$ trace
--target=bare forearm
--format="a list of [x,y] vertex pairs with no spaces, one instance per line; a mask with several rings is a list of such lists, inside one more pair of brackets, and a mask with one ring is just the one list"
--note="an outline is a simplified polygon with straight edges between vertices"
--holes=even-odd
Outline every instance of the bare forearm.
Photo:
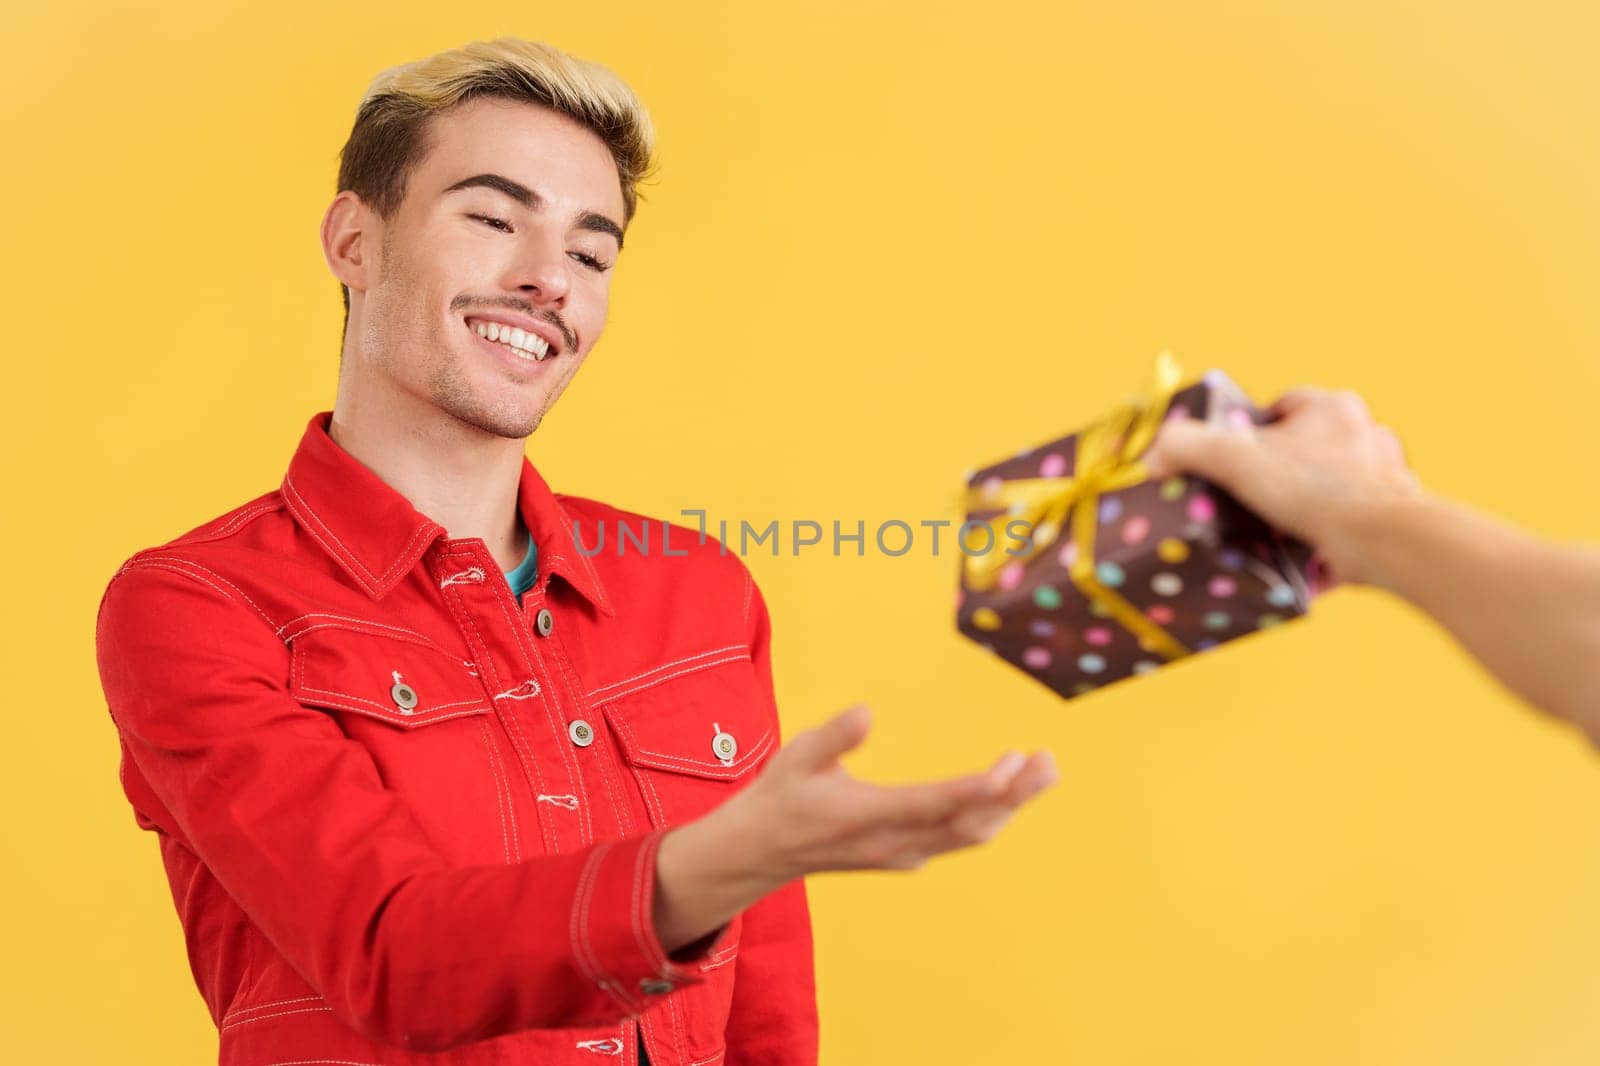
[[1600,743],[1600,549],[1558,545],[1532,536],[1498,520],[1446,500],[1423,494],[1374,504],[1352,518],[1350,528],[1370,562],[1369,580],[1398,594],[1438,620],[1470,652],[1512,690],[1540,709],[1577,724]]
[[742,823],[742,812],[737,805],[727,805],[698,820],[675,829],[664,836],[657,858],[657,886],[654,912],[657,936],[670,954],[711,934],[786,881],[763,868],[765,863],[758,842]]

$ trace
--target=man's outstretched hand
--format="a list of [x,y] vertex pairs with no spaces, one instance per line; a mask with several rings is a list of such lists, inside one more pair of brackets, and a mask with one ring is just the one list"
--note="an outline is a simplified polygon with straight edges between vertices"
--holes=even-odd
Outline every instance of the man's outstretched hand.
[[838,761],[864,741],[870,729],[870,712],[858,705],[793,739],[773,756],[756,780],[714,811],[665,835],[658,854],[655,916],[659,939],[669,953],[709,935],[765,895],[798,877],[825,871],[878,869],[913,870],[937,855],[986,842],[1028,801],[1057,780],[1056,764],[1048,753],[1008,753],[984,772],[937,782],[899,786],[878,786],[851,776]]

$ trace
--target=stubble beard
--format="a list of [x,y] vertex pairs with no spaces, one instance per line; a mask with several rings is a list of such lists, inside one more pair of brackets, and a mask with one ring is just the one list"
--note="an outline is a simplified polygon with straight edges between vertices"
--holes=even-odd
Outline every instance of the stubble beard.
[[[517,386],[508,382],[504,397],[486,396],[473,388],[471,368],[461,349],[471,338],[452,338],[439,332],[438,326],[420,322],[423,353],[427,353],[424,389],[428,402],[451,417],[482,432],[509,439],[526,439],[538,428],[544,414],[559,393],[559,387],[532,413],[520,409],[514,397]],[[400,352],[408,337],[389,328],[398,316],[379,315],[369,323],[368,343],[391,378],[398,378],[407,360]],[[406,264],[399,260],[386,233],[378,251],[385,271],[395,278],[393,292],[414,293],[419,291]],[[417,309],[414,304],[406,309],[413,314]]]
[[[434,405],[454,418],[483,432],[510,439],[526,439],[536,431],[549,404],[549,399],[532,413],[516,409],[513,403],[498,405],[475,392],[469,382],[469,376],[456,353],[447,345],[441,345],[442,359],[437,363],[428,380],[429,398]],[[516,386],[508,386],[508,391]]]

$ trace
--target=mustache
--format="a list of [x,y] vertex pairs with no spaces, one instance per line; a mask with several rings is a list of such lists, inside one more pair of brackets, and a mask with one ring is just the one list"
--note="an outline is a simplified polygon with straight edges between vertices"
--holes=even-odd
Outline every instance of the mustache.
[[511,298],[483,301],[467,298],[458,298],[452,301],[451,310],[468,314],[474,311],[484,311],[494,309],[504,309],[546,322],[557,329],[563,337],[563,350],[568,352],[575,351],[578,343],[576,335],[556,312],[537,309],[526,302]]

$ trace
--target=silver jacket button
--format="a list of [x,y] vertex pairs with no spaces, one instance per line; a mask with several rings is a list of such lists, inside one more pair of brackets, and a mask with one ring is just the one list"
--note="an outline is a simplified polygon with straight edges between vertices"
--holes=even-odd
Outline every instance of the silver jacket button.
[[726,732],[718,732],[713,739],[712,746],[715,756],[725,764],[731,764],[738,752],[738,743],[732,735]]
[[536,630],[541,637],[549,636],[553,628],[553,616],[549,609],[541,607],[536,616]]
[[588,747],[594,742],[594,733],[589,723],[580,719],[569,723],[569,736],[573,743],[580,747]]
[[398,671],[392,673],[395,682],[390,691],[391,698],[403,714],[410,714],[419,702],[419,698],[415,690],[400,679]]

